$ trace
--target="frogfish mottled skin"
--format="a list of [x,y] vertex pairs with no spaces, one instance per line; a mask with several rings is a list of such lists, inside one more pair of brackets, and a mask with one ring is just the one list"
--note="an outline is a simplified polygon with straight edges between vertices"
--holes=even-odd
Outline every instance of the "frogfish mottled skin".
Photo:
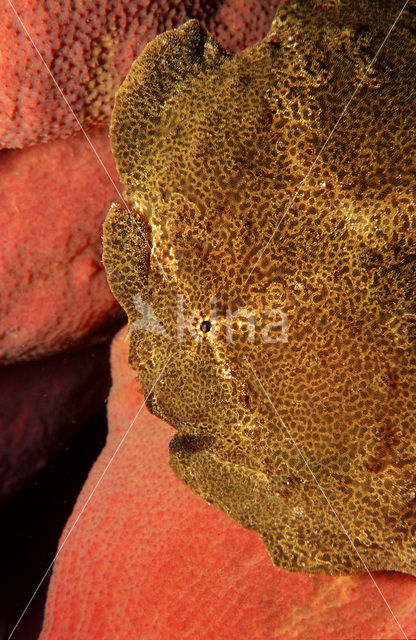
[[138,373],[150,410],[178,429],[170,445],[171,464],[176,474],[195,492],[261,536],[276,565],[290,570],[335,574],[384,569],[416,573],[416,0],[411,0],[384,42],[402,7],[403,0],[289,0],[280,7],[268,35],[259,43],[231,57],[195,20],[155,38],[135,62],[117,94],[111,125],[111,142],[129,209],[114,203],[104,225],[104,261],[110,287],[128,315],[130,330],[130,363]]

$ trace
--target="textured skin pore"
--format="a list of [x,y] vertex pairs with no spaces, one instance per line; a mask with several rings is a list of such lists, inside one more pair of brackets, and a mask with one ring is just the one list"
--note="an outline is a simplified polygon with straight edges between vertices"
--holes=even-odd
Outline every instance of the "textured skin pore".
[[[415,159],[416,103],[412,87],[416,74],[416,2],[411,1],[292,204],[295,195],[402,6],[403,2],[305,0],[286,3],[278,12],[269,34],[260,43],[234,56],[227,55],[194,20],[155,39],[133,65],[117,95],[110,138],[131,214],[113,205],[104,228],[104,260],[112,290],[129,315],[129,326],[140,316],[130,302],[138,292],[173,339],[177,331],[177,294],[182,295],[185,319],[198,309],[193,332],[185,330],[182,342],[139,329],[130,332],[130,359],[148,396],[149,409],[179,429],[171,444],[171,465],[191,489],[261,535],[275,563],[287,569],[340,575],[364,570],[353,543],[369,569],[395,569],[416,575],[415,420],[416,366],[415,341]],[[260,332],[277,315],[265,316],[268,309],[281,309],[288,317],[288,340],[267,343]],[[255,317],[255,340],[251,343],[247,321],[234,322],[233,341],[226,341],[225,310],[248,309]],[[200,320],[211,317],[215,306],[218,324],[201,339]],[[307,467],[305,459],[350,536],[348,540]],[[247,283],[246,278],[280,220],[279,228]],[[152,253],[137,228],[144,229],[144,215],[148,220]],[[247,363],[253,367],[276,409],[272,406]],[[274,328],[269,337],[278,338],[281,330]]]

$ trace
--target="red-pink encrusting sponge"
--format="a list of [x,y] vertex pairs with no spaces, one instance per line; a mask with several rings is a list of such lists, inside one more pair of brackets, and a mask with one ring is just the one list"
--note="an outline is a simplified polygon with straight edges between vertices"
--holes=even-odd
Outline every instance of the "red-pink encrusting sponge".
[[108,121],[112,109],[114,94],[127,73],[131,64],[148,42],[161,32],[178,26],[190,18],[199,18],[227,49],[235,51],[255,42],[266,35],[279,0],[187,0],[183,2],[172,0],[153,2],[146,0],[84,0],[74,3],[69,0],[5,0],[0,8],[0,31],[1,53],[0,76],[0,148],[15,148],[66,136],[80,129],[77,123],[11,7],[15,9],[37,48],[82,125],[90,125]]
[[[317,576],[287,572],[274,566],[259,537],[189,491],[169,467],[168,443],[174,433],[172,428],[142,408],[125,440],[74,528],[56,562],[49,590],[44,627],[39,640],[301,640],[312,638],[323,640],[344,640],[348,638],[399,638],[400,630],[371,579],[366,573],[343,577]],[[128,363],[128,346],[125,328],[115,337],[112,348],[112,388],[108,405],[109,433],[107,443],[91,472],[62,535],[61,543],[65,540],[143,402],[134,373]],[[376,572],[374,576],[380,589],[409,637],[416,635],[416,581],[408,574]]]

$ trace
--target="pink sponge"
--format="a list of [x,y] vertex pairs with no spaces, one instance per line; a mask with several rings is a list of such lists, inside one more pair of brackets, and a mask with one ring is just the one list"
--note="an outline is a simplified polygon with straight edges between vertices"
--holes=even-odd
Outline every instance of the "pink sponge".
[[[126,74],[131,64],[147,43],[162,31],[176,27],[191,18],[200,19],[225,47],[232,51],[239,49],[262,38],[270,26],[278,0],[188,0],[181,2],[174,0],[87,0],[69,1],[10,0],[54,77],[82,124],[88,125],[106,122],[110,116],[115,92]],[[66,136],[78,130],[78,126],[10,5],[8,1],[4,0],[0,7],[0,35],[2,63],[0,67],[0,147],[15,148]]]
[[[0,328],[0,362],[9,362],[37,358],[89,344],[111,334],[114,324],[121,312],[109,289],[101,261],[102,222],[112,201],[120,197],[82,134],[67,139],[36,146],[20,151],[3,151],[0,156],[0,306],[2,313]],[[89,132],[90,139],[120,189],[109,145],[107,128],[96,128]]]
[[[258,536],[244,529],[231,519],[193,494],[176,479],[168,464],[168,444],[174,430],[142,408],[143,398],[127,361],[126,330],[115,337],[112,348],[112,369],[113,385],[108,405],[109,433],[107,444],[92,470],[61,538],[65,545],[57,560],[49,590],[45,621],[40,640],[234,640],[344,640],[348,638],[400,638],[402,633],[367,573],[345,577],[313,576],[282,571],[274,566]],[[408,636],[416,636],[416,579],[396,573],[377,573],[373,576]],[[107,471],[107,466],[133,420],[133,425]],[[96,487],[95,491],[84,512],[84,506]]]

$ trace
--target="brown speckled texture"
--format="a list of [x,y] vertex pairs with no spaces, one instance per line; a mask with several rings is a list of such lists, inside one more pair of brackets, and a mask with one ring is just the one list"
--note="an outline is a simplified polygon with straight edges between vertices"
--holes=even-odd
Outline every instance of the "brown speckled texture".
[[[121,207],[112,208],[105,224],[104,261],[114,293],[129,314],[130,326],[137,316],[130,302],[138,292],[173,338],[176,333],[177,294],[183,294],[185,318],[198,308],[204,318],[211,316],[210,299],[215,295],[218,318],[216,340],[209,331],[200,342],[187,330],[181,343],[140,329],[131,332],[130,359],[147,394],[155,386],[148,402],[149,409],[179,429],[171,444],[171,465],[191,489],[261,535],[275,563],[287,569],[334,574],[351,573],[364,570],[351,540],[370,569],[394,569],[415,574],[416,527],[414,401],[416,389],[415,320],[415,155],[416,105],[412,87],[416,72],[416,3],[412,0],[288,211],[288,206],[400,9],[403,2],[306,0],[284,4],[264,41],[232,57],[206,35],[196,20],[155,39],[136,62],[118,93],[112,121],[112,147],[131,211],[120,225]],[[265,343],[260,334],[268,308],[283,310],[288,318],[288,342]],[[250,344],[246,323],[235,324],[233,342],[226,342],[225,309],[250,309],[256,320],[255,342]],[[348,540],[248,365],[253,367],[350,536]],[[283,222],[246,285],[244,281],[285,211]],[[148,217],[153,248],[151,255],[135,224],[143,225]],[[160,379],[156,379],[169,354],[169,361]]]

